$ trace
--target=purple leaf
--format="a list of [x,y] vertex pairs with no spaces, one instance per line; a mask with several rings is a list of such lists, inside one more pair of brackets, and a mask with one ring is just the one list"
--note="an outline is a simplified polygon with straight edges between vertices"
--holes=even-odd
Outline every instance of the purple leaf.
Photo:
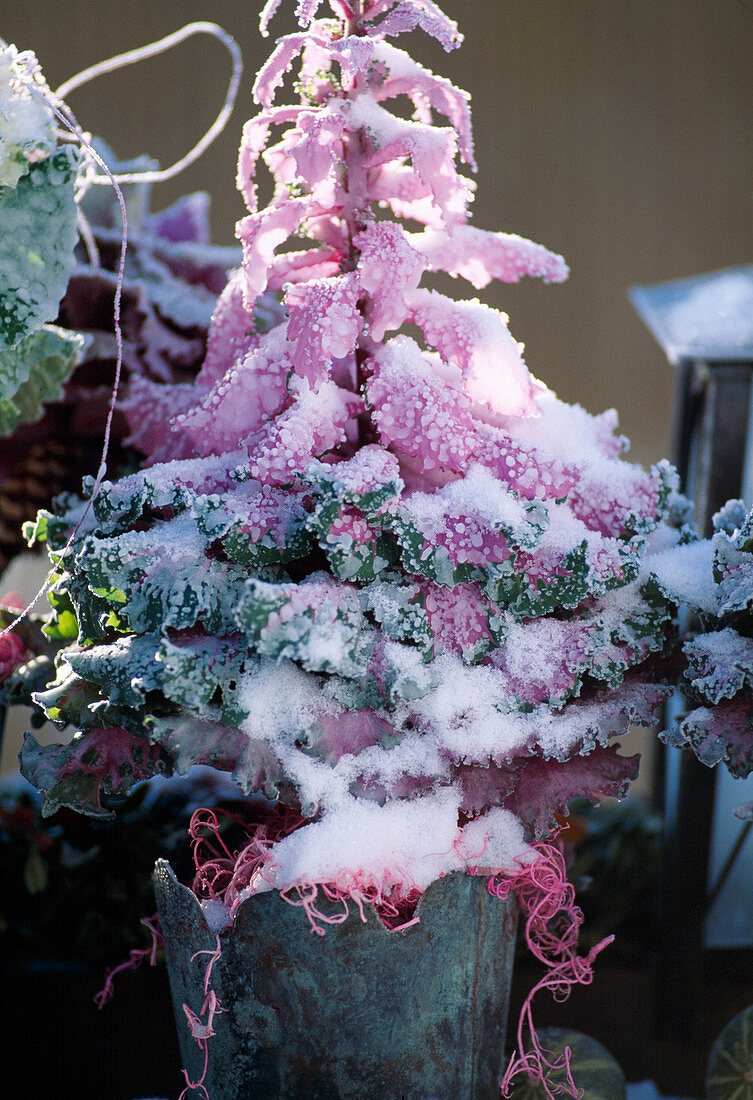
[[96,817],[114,817],[114,813],[102,804],[102,798],[124,798],[135,783],[167,771],[167,760],[161,749],[119,727],[112,727],[77,733],[70,744],[40,745],[31,733],[26,733],[21,755],[21,772],[43,793],[42,811],[46,817],[64,805]]

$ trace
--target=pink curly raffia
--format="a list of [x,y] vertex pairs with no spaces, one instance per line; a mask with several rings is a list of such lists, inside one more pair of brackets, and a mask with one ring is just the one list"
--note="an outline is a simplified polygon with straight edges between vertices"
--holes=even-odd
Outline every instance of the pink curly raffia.
[[[256,887],[265,883],[265,871],[272,861],[271,847],[307,821],[294,810],[278,802],[272,809],[260,808],[256,820],[246,821],[222,809],[200,809],[194,812],[189,827],[196,870],[192,887],[198,897],[221,901],[228,909],[230,917],[234,917],[242,901],[253,893]],[[371,883],[360,883],[354,880],[346,890],[331,883],[300,883],[279,893],[288,904],[304,909],[314,934],[325,935],[325,926],[341,924],[348,916],[350,902],[356,906],[362,921],[366,922],[365,905],[373,905],[382,923],[391,931],[404,931],[418,922],[415,910],[422,891],[414,887],[401,894],[386,894]],[[226,826],[240,826],[247,836],[247,843],[238,851],[231,850],[222,835],[221,817]],[[325,913],[317,904],[320,892],[327,901],[342,906],[339,912]]]
[[[309,921],[312,933],[322,936],[327,932],[323,925],[339,925],[349,917],[349,903],[356,904],[362,923],[367,921],[364,905],[372,905],[381,921],[389,931],[402,932],[420,922],[414,912],[423,891],[416,887],[409,889],[406,893],[393,896],[386,894],[372,884],[359,885],[354,882],[349,888],[341,888],[332,883],[305,883],[296,885],[279,892],[282,899],[292,905],[303,908]],[[329,902],[339,903],[342,907],[339,912],[326,914],[316,905],[320,891]]]
[[158,915],[155,913],[152,917],[142,918],[140,923],[147,928],[153,938],[150,947],[142,949],[132,949],[129,954],[129,958],[111,970],[107,972],[103,988],[94,996],[94,1001],[98,1008],[102,1009],[114,996],[114,977],[125,970],[139,968],[147,957],[151,966],[155,966],[157,953],[162,946],[163,942]]
[[[182,1100],[192,1091],[199,1092],[206,1100],[210,1098],[204,1083],[208,1068],[208,1039],[214,1035],[214,1016],[223,1010],[211,985],[212,968],[222,955],[220,936],[216,935],[216,948],[199,950],[191,956],[191,962],[203,955],[210,955],[205,971],[203,984],[204,1000],[199,1014],[194,1013],[186,1003],[182,1005],[191,1033],[204,1053],[204,1061],[201,1075],[196,1082],[192,1082],[186,1069],[181,1070],[186,1083],[177,1100]],[[206,1022],[202,1022],[201,1017],[206,1014]]]
[[[569,1046],[553,1061],[548,1057],[553,1053],[541,1046],[533,1026],[532,999],[542,989],[549,989],[557,1002],[565,1000],[574,984],[590,984],[593,978],[592,967],[596,956],[615,939],[610,935],[594,946],[586,956],[577,956],[577,942],[584,914],[576,904],[574,887],[567,881],[564,857],[560,849],[550,844],[542,843],[533,846],[539,856],[516,873],[505,877],[493,876],[488,881],[489,894],[505,900],[513,890],[526,919],[525,934],[527,945],[536,958],[548,968],[548,972],[533,988],[527,996],[520,1014],[517,1032],[518,1049],[511,1058],[500,1084],[503,1096],[509,1096],[513,1078],[524,1071],[532,1081],[540,1081],[547,1097],[554,1100],[557,1095],[565,1094],[578,1098],[583,1095],[573,1080],[570,1064],[571,1052]],[[524,1051],[523,1034],[526,1027],[530,1033],[531,1051]],[[563,1083],[551,1083],[551,1074],[563,1071]]]
[[[304,819],[292,809],[279,803],[260,815],[257,821],[248,822],[222,809],[197,809],[192,816],[189,827],[196,870],[192,887],[197,896],[222,901],[233,917],[241,902],[253,889],[270,857],[271,846],[304,823]],[[234,851],[227,845],[221,833],[220,816],[226,824],[238,826],[246,832],[249,841],[239,850]]]

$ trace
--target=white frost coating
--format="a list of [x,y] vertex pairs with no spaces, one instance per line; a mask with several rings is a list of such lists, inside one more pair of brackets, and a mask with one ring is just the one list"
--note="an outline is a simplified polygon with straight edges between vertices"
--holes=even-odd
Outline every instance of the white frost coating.
[[402,507],[410,520],[417,524],[423,535],[432,541],[444,530],[447,516],[460,514],[473,515],[484,523],[491,525],[499,524],[512,529],[516,534],[531,527],[530,511],[518,497],[503,486],[488,469],[480,465],[472,465],[462,479],[451,482],[434,493],[414,492],[402,502]]
[[716,612],[716,594],[713,573],[713,544],[711,540],[703,540],[694,544],[680,546],[652,555],[645,565],[646,572],[654,575],[662,590],[674,600],[711,615]]
[[508,678],[502,671],[486,666],[466,666],[458,656],[444,654],[433,661],[439,681],[435,690],[411,704],[421,722],[434,731],[438,746],[450,751],[453,756],[468,760],[508,759],[522,754],[532,742],[535,732],[525,716],[505,714],[514,702],[510,699]]
[[749,360],[753,346],[753,266],[748,264],[649,287],[637,287],[630,292],[633,302],[673,363],[682,358]]
[[460,862],[453,846],[458,838],[458,814],[460,806],[460,793],[452,788],[444,788],[435,795],[407,802],[399,801],[380,806],[376,803],[350,798],[334,812],[324,814],[321,820],[301,828],[278,842],[272,849],[272,862],[263,875],[273,888],[284,889],[298,883],[333,882],[344,888],[376,887],[384,892],[394,889],[425,888],[443,873],[456,868]]
[[344,710],[323,692],[317,679],[288,660],[274,661],[262,661],[238,686],[239,705],[250,714],[240,726],[251,740],[264,740],[274,744],[291,744],[297,736],[308,731],[321,715],[338,715]]
[[484,850],[483,867],[510,871],[527,847],[520,821],[506,810],[495,810],[461,830],[457,825],[461,794],[453,788],[445,787],[433,794],[412,800],[388,803],[384,806],[350,797],[337,810],[281,839],[271,850],[272,860],[263,873],[266,888],[285,889],[298,884],[328,882],[356,892],[372,886],[384,894],[396,889],[403,893],[414,887],[423,890],[443,874],[481,864],[479,853]]
[[140,470],[121,479],[115,484],[106,480],[102,482],[102,491],[111,493],[114,499],[126,499],[140,490],[145,485],[152,487],[161,496],[168,496],[176,487],[191,487],[198,491],[211,492],[213,488],[221,486],[225,492],[228,474],[238,467],[248,463],[248,453],[246,449],[239,449],[222,455],[187,459],[178,459],[154,465],[144,470]]
[[[201,533],[188,513],[183,513],[165,522],[160,527],[141,531],[132,530],[124,533],[119,537],[117,549],[120,560],[125,562],[130,555],[141,557],[145,565],[150,560],[157,561],[168,559],[180,561],[193,558],[202,559],[206,546],[206,539]],[[102,553],[112,553],[112,544],[109,539],[92,537],[92,545]]]
[[536,853],[525,840],[522,824],[516,816],[502,807],[494,807],[482,816],[468,823],[461,831],[461,842],[456,846],[459,856],[470,865],[494,873],[499,870],[512,871],[518,866],[532,862],[536,857]]
[[38,68],[36,59],[30,51],[20,53],[11,45],[0,50],[0,186],[15,187],[21,177],[25,175],[32,161],[49,155],[56,145],[52,114],[41,96],[33,95],[25,81],[30,80],[29,73]]
[[567,404],[541,383],[537,382],[540,389],[535,398],[540,416],[531,418],[506,418],[499,422],[520,442],[527,442],[569,463],[575,462],[587,464],[602,462],[605,454],[614,455],[627,448],[627,439],[611,434],[617,426],[617,414],[612,410],[608,410],[596,418],[580,406]]
[[217,935],[222,933],[234,923],[229,909],[221,900],[214,898],[208,899],[200,900],[199,904],[211,932]]

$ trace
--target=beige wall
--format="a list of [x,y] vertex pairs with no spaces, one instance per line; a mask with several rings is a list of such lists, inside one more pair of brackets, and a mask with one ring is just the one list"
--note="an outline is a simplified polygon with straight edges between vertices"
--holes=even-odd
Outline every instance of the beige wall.
[[[616,405],[636,458],[647,463],[666,453],[671,371],[625,300],[628,286],[682,276],[753,260],[753,95],[753,2],[738,0],[445,0],[444,6],[466,32],[465,46],[448,57],[416,35],[411,36],[421,59],[472,92],[480,176],[474,221],[482,227],[522,233],[563,253],[573,269],[568,285],[491,288],[484,298],[509,312],[513,334],[527,344],[530,369],[570,401],[579,401],[593,411]],[[204,187],[213,195],[215,237],[229,242],[242,206],[234,190],[235,152],[243,120],[254,112],[250,97],[252,76],[272,45],[258,36],[256,12],[262,3],[227,0],[116,0],[1,0],[0,37],[36,51],[52,87],[92,62],[171,32],[190,19],[211,19],[226,27],[240,42],[247,65],[240,100],[226,133],[206,156],[180,179],[157,190],[154,205],[162,207],[183,191]],[[165,57],[105,79],[70,96],[83,127],[106,138],[123,157],[148,151],[165,165],[184,153],[210,122],[223,97],[228,64],[220,45],[198,38]],[[273,24],[274,35],[293,28],[288,15]]]

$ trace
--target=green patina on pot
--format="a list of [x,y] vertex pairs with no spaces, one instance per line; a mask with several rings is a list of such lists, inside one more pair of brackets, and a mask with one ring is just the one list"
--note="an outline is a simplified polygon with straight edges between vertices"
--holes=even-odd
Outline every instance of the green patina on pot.
[[[364,924],[355,911],[343,924],[328,926],[324,936],[313,935],[305,913],[271,892],[249,899],[240,907],[233,926],[221,936],[222,956],[212,969],[211,984],[224,1011],[215,1016],[205,1085],[212,1100],[365,1100],[496,1100],[499,1094],[517,915],[514,901],[502,902],[488,894],[485,879],[454,873],[430,885],[418,906],[419,923],[403,932],[389,932],[369,905]],[[168,863],[157,862],[154,878],[183,1062],[193,1082],[200,1078],[205,1057],[188,1029],[183,1003],[199,1014],[204,999],[203,982],[208,954],[190,961],[196,951],[213,951],[217,943],[192,892],[178,883]]]

